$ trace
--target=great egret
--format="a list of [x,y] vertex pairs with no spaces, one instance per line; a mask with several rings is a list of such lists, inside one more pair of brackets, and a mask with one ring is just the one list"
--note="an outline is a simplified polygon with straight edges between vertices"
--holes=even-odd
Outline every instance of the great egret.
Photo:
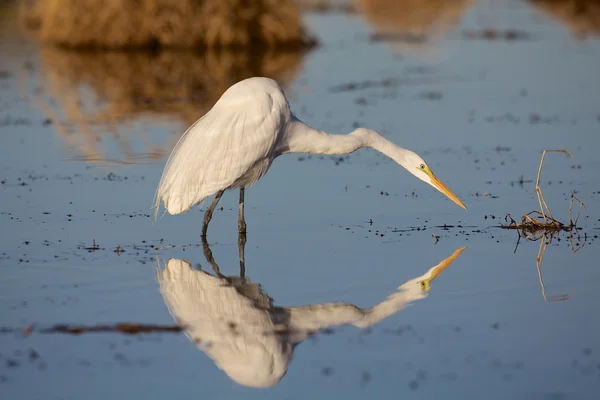
[[352,304],[338,302],[288,307],[274,305],[273,301],[260,285],[243,278],[223,276],[211,255],[207,257],[217,276],[212,275],[202,270],[194,269],[188,261],[171,258],[163,269],[158,261],[157,278],[164,301],[177,323],[184,327],[186,335],[222,369],[232,379],[242,385],[254,387],[267,387],[276,385],[285,374],[296,346],[318,331],[335,326],[350,324],[360,328],[367,328],[402,310],[413,302],[426,298],[430,289],[430,283],[465,250],[466,246],[456,250],[448,257],[419,277],[407,281],[380,303],[369,308],[362,309]]
[[286,96],[277,82],[269,78],[253,77],[241,81],[231,86],[221,97],[210,111],[192,125],[183,135],[174,148],[164,169],[155,197],[155,218],[162,199],[169,214],[183,213],[209,196],[217,194],[206,211],[203,219],[202,236],[206,236],[206,232],[214,210],[226,189],[240,188],[238,225],[239,233],[245,233],[246,227],[244,216],[244,190],[265,175],[276,157],[288,153],[343,154],[351,153],[362,147],[370,147],[389,157],[415,176],[440,191],[462,208],[466,208],[460,199],[453,193],[433,173],[425,161],[417,154],[394,144],[373,130],[360,127],[346,135],[330,134],[313,128],[301,121],[292,113]]

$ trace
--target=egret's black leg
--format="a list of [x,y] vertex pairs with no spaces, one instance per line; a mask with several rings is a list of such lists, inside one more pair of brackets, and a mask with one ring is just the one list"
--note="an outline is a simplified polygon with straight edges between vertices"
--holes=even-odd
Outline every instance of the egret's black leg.
[[215,260],[214,259],[213,255],[205,236],[202,237],[202,242],[203,250],[205,257],[211,266],[216,275],[217,276],[221,278],[225,278],[220,271],[219,267]]
[[240,234],[245,234],[246,232],[246,224],[244,216],[244,195],[245,189],[242,185],[242,187],[240,187],[239,206],[239,207],[238,230]]
[[213,201],[209,207],[206,211],[204,215],[203,221],[202,232],[202,238],[205,238],[206,236],[208,225],[211,221],[213,212],[217,204],[221,198],[224,192],[224,190],[220,190],[216,195]]
[[244,233],[240,232],[238,238],[239,259],[240,261],[240,278],[245,278],[245,251],[246,237],[246,233]]

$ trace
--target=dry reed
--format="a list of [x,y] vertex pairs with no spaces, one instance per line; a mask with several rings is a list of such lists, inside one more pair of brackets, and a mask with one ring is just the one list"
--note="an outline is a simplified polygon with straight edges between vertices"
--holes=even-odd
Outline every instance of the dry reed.
[[100,48],[113,49],[136,48],[245,48],[251,47],[286,48],[298,48],[315,43],[303,27],[299,11],[292,0],[27,0],[22,2],[21,18],[25,26],[35,33],[44,42],[71,48]]
[[373,28],[370,40],[386,42],[388,46],[393,52],[417,57],[424,61],[437,63],[444,59],[452,49],[450,45],[439,46],[439,42],[460,20],[462,16],[477,0],[353,0],[359,12]]
[[[505,229],[515,229],[523,237],[528,240],[536,241],[548,234],[554,234],[563,231],[571,232],[577,230],[577,225],[582,207],[585,210],[584,204],[572,194],[568,213],[569,219],[569,224],[564,224],[553,217],[550,209],[544,198],[540,185],[541,174],[546,153],[551,152],[559,152],[564,153],[572,157],[571,153],[566,150],[560,149],[558,150],[544,150],[540,162],[536,181],[535,185],[535,189],[540,209],[532,211],[522,216],[519,224],[507,213],[507,219],[510,223],[501,227]],[[572,212],[574,202],[579,203],[579,210],[575,219],[573,219]]]
[[567,26],[575,36],[582,38],[592,34],[596,35],[600,34],[600,2],[597,0],[529,0],[532,4],[547,14],[557,19]]
[[403,35],[416,41],[425,40],[444,32],[451,26],[457,24],[464,13],[474,4],[476,0],[354,0],[359,11],[364,15],[366,19],[374,25],[378,34],[387,35]]
[[[515,249],[515,253],[522,237],[529,241],[539,241],[540,243],[536,260],[536,264],[542,295],[545,301],[560,301],[570,299],[570,294],[564,294],[556,296],[547,296],[546,291],[542,276],[541,267],[542,260],[549,244],[562,232],[567,232],[570,248],[574,253],[580,250],[585,243],[585,235],[582,241],[580,230],[577,225],[580,215],[582,209],[586,210],[583,202],[572,195],[570,200],[568,212],[569,223],[565,224],[554,218],[550,209],[544,198],[540,185],[541,174],[546,153],[551,152],[559,152],[564,153],[572,157],[571,153],[566,150],[561,149],[559,150],[544,150],[541,158],[536,181],[535,186],[536,193],[540,209],[532,211],[522,216],[519,222],[515,221],[507,212],[506,220],[510,222],[506,225],[501,225],[500,228],[516,230],[519,235]],[[577,215],[573,218],[573,206],[576,202],[579,206]]]

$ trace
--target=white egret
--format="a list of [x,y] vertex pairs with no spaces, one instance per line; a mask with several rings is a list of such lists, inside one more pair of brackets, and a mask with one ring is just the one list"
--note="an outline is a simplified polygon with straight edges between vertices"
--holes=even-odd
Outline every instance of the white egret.
[[465,251],[466,246],[456,250],[448,257],[419,277],[407,281],[377,305],[363,309],[351,304],[339,302],[288,307],[274,305],[273,301],[260,285],[243,278],[222,276],[212,257],[208,259],[218,276],[194,268],[188,261],[171,258],[163,269],[158,261],[157,278],[164,301],[174,319],[184,328],[186,335],[222,369],[231,379],[242,385],[254,387],[267,387],[276,385],[286,373],[296,346],[318,331],[340,325],[353,325],[360,328],[370,327],[404,309],[410,304],[427,297],[433,280]]
[[363,147],[370,147],[389,157],[416,177],[437,189],[462,208],[466,208],[460,199],[453,193],[435,176],[426,162],[417,154],[394,144],[373,130],[360,128],[344,135],[327,133],[311,127],[298,119],[292,112],[285,94],[277,82],[269,78],[253,77],[236,83],[225,92],[210,111],[192,125],[182,136],[171,153],[163,172],[155,197],[155,218],[162,200],[167,211],[171,214],[184,213],[211,195],[217,194],[204,215],[202,236],[205,236],[213,211],[226,189],[240,188],[238,225],[239,233],[245,233],[246,227],[244,216],[244,190],[266,174],[274,159],[283,154],[292,153],[335,154],[349,154]]

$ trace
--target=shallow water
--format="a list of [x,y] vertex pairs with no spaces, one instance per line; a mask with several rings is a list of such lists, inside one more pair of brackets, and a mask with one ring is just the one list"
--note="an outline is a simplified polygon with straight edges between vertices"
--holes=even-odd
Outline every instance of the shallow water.
[[[3,329],[0,351],[0,392],[3,398],[198,398],[388,398],[405,397],[596,399],[600,389],[600,321],[597,315],[600,202],[600,134],[599,83],[600,42],[597,38],[577,39],[565,26],[525,4],[511,1],[473,6],[435,42],[421,45],[369,40],[377,28],[358,14],[308,12],[306,20],[323,44],[305,55],[267,56],[257,62],[238,56],[80,56],[40,48],[33,42],[3,33],[0,78],[0,322]],[[289,155],[276,160],[271,171],[247,192],[246,217],[249,228],[245,252],[245,273],[252,283],[218,279],[200,244],[201,208],[179,216],[166,216],[153,223],[150,206],[166,156],[184,128],[209,107],[232,82],[256,74],[273,75],[284,84],[296,114],[310,124],[332,132],[349,132],[355,123],[376,129],[394,142],[418,152],[469,208],[464,211],[374,151],[363,150],[345,157]],[[572,192],[586,204],[588,216],[580,217],[580,250],[573,254],[565,232],[551,242],[541,260],[542,288],[536,262],[540,242],[519,241],[515,231],[497,229],[507,212],[516,218],[538,207],[533,183],[543,149],[567,148],[574,155],[549,154],[542,175],[542,191],[555,217],[565,222]],[[210,248],[222,275],[232,278],[240,273],[236,227],[237,193],[226,194],[209,230]],[[56,324],[92,325],[125,322],[172,325],[177,317],[187,332],[141,334],[89,333],[78,336],[40,332]],[[516,29],[527,34],[527,40],[480,39],[473,33],[491,27],[502,33]],[[421,282],[434,267],[466,245],[467,249],[442,267],[426,292]],[[30,335],[19,332],[33,324]],[[272,386],[258,391],[246,386]]]

